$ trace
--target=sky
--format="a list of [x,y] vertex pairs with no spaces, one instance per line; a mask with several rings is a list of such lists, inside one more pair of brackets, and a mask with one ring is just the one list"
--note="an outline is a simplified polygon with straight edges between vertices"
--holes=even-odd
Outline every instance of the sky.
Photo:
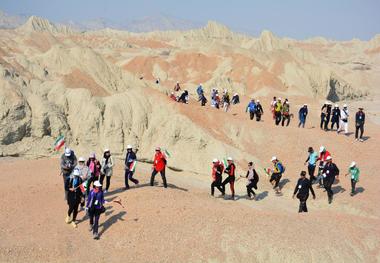
[[232,30],[258,36],[262,30],[269,30],[278,36],[299,39],[306,39],[311,37],[320,36],[336,40],[349,40],[355,38],[367,40],[380,33],[380,0],[255,0],[192,0],[186,1],[172,0],[61,0],[0,0],[0,9],[11,15],[19,14],[36,15],[49,19],[54,22],[75,21],[81,21],[99,18],[105,18],[118,22],[163,14],[204,24],[210,20],[216,21],[226,25]]

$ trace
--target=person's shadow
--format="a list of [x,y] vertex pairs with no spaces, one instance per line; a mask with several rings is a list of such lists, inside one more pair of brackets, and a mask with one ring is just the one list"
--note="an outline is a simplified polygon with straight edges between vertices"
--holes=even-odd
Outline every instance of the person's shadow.
[[347,190],[339,185],[337,186],[335,186],[331,188],[334,194],[341,193],[345,192]]
[[261,193],[256,195],[256,201],[259,201],[265,199],[268,195],[268,191],[265,191]]
[[99,233],[100,236],[104,233],[114,224],[118,221],[124,221],[123,217],[126,213],[126,211],[120,211],[119,213],[114,215],[109,218],[103,223],[99,226],[102,227],[101,231]]
[[355,194],[362,193],[365,191],[365,188],[361,187],[356,187],[355,192],[357,193]]
[[366,141],[370,139],[372,137],[368,136],[364,136],[362,137],[363,141]]
[[170,188],[174,188],[173,189],[184,191],[187,192],[188,190],[188,189],[180,187],[170,183],[169,183],[166,185]]
[[286,178],[286,179],[281,180],[279,183],[279,188],[282,189],[286,184],[290,182],[290,180]]

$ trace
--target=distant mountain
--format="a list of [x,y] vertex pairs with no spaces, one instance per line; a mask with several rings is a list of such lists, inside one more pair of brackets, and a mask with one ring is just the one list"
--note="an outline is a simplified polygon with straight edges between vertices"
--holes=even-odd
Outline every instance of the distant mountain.
[[10,15],[0,10],[0,28],[6,29],[10,29],[15,28],[20,26],[26,22],[28,18],[28,16],[24,15]]

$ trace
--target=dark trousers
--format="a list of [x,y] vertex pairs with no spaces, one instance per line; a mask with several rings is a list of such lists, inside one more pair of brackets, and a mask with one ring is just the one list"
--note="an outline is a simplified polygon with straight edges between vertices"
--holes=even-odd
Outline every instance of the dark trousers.
[[250,120],[253,120],[254,118],[255,112],[250,111],[249,113],[250,115]]
[[283,115],[282,118],[282,126],[284,126],[286,120],[286,126],[288,126],[290,122],[290,115]]
[[247,194],[250,198],[252,193],[255,196],[256,195],[254,191],[253,192],[253,188],[256,189],[257,189],[257,182],[252,181],[251,180],[247,186],[246,185],[247,190]]
[[309,173],[311,183],[317,178],[314,176],[316,165],[310,165],[309,163],[308,168],[308,175]]
[[301,127],[301,125],[303,129],[305,126],[306,118],[304,119],[300,119],[298,126],[299,127]]
[[229,176],[223,181],[222,185],[223,189],[223,192],[225,192],[225,186],[228,184],[230,184],[230,188],[232,197],[234,197],[235,193],[234,187],[235,177],[233,176]]
[[125,183],[125,187],[128,188],[129,188],[129,180],[133,182],[134,184],[138,184],[140,182],[137,179],[133,178],[134,172],[128,169],[126,169],[125,172],[125,177],[124,175]]
[[270,183],[273,183],[271,182],[275,181],[275,184],[273,188],[275,188],[279,187],[279,183],[282,176],[280,173],[273,173],[270,179]]
[[96,180],[94,176],[92,175],[91,174],[90,178],[87,179],[88,184],[87,182],[86,196],[89,196],[91,183],[95,182]]
[[351,193],[354,194],[355,193],[356,185],[357,181],[356,181],[353,179],[351,179]]
[[329,201],[331,201],[333,197],[333,192],[331,188],[332,188],[332,186],[334,179],[326,179],[325,177],[324,182],[324,187],[327,193],[327,194]]
[[224,191],[222,185],[221,179],[217,180],[216,180],[212,182],[211,187],[211,195],[214,196],[215,186],[224,196]]
[[100,181],[101,184],[103,185],[104,178],[106,178],[106,188],[104,188],[108,191],[110,186],[111,176],[106,176],[105,174],[101,174]]
[[279,124],[281,121],[281,115],[282,117],[281,112],[275,112],[275,124],[278,125],[279,125]]
[[256,113],[256,121],[260,121],[261,119],[261,115],[263,114],[259,113]]
[[325,120],[326,116],[323,112],[321,115],[320,129],[323,129],[324,127]]
[[69,218],[70,217],[72,213],[73,215],[73,221],[75,221],[78,213],[78,209],[81,199],[79,198],[75,198],[77,199],[72,198],[72,200],[69,200],[68,205],[69,205],[68,214]]
[[68,200],[68,191],[66,189],[70,188],[68,187],[70,179],[70,173],[63,173],[62,177],[63,177],[64,188],[65,194],[65,200]]
[[95,209],[95,211],[91,213],[89,213],[90,220],[90,224],[92,227],[93,232],[94,234],[98,234],[98,230],[100,214],[101,214],[99,210],[97,209]]
[[297,199],[298,198],[300,202],[299,207],[299,213],[304,212],[308,212],[307,205],[306,203],[308,198],[308,195],[302,196],[304,195],[297,195]]
[[[165,173],[165,169],[161,171],[160,172],[163,182],[164,186],[164,188],[167,188],[167,183]],[[153,186],[154,182],[154,179],[156,175],[159,172],[155,169],[153,169],[153,170],[150,181],[150,185]]]
[[364,124],[363,124],[358,125],[360,126],[356,125],[355,138],[358,139],[358,135],[360,129],[360,136],[359,138],[362,139],[364,131]]
[[332,120],[331,123],[331,129],[332,131],[336,123],[337,129],[339,129],[339,120]]

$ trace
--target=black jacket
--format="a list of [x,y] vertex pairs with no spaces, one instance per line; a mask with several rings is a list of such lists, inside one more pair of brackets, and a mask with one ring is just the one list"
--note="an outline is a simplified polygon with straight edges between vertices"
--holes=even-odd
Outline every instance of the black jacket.
[[312,187],[312,185],[309,179],[305,178],[304,179],[300,178],[298,181],[294,191],[294,195],[298,193],[297,197],[300,196],[304,197],[309,195],[309,191],[311,192],[314,197],[315,197],[315,195],[314,191]]
[[135,152],[131,151],[129,152],[127,151],[125,159],[125,165],[129,168],[130,166],[133,162],[134,161],[136,160],[136,156]]
[[340,120],[340,109],[338,108],[334,108],[332,111],[332,119],[330,120],[337,122]]
[[339,175],[339,170],[337,166],[333,163],[327,163],[324,167],[322,173],[325,179],[330,182],[334,182],[335,176]]
[[356,119],[356,126],[359,126],[365,123],[365,113],[363,112],[358,111],[356,114],[355,121]]

